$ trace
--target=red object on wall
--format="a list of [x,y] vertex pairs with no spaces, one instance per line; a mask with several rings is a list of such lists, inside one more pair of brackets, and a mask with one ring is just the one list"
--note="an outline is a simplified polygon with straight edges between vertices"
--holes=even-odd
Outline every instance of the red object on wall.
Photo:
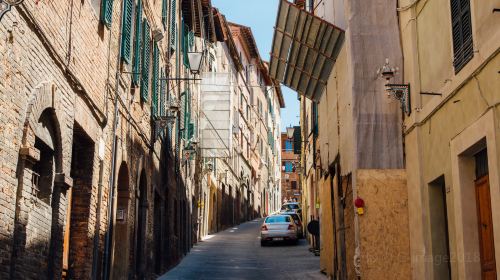
[[357,197],[354,202],[354,204],[357,208],[361,208],[364,207],[364,200],[362,198],[358,197]]

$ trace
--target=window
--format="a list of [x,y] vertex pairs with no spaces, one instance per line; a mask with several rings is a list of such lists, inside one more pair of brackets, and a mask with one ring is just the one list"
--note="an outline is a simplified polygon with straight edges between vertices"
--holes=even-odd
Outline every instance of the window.
[[216,72],[215,62],[215,58],[213,54],[210,54],[208,62],[209,64],[209,71],[212,72]]
[[101,8],[100,20],[103,24],[109,28],[111,25],[113,13],[113,0],[102,0],[101,3]]
[[141,63],[142,31],[142,0],[138,0],[138,2],[135,11],[136,11],[135,18],[135,26],[134,55],[133,64],[132,85],[134,86],[138,86],[140,81]]
[[165,31],[167,29],[168,19],[168,13],[167,8],[168,10],[167,4],[167,0],[162,0],[162,23]]
[[291,181],[291,188],[292,190],[296,190],[297,188],[297,181]]
[[473,47],[472,30],[471,21],[470,0],[451,0],[451,13],[452,27],[453,45],[454,57],[453,64],[455,69],[455,73],[457,73],[473,58]]
[[318,104],[315,102],[313,102],[312,105],[312,119],[311,117],[312,125],[311,123],[312,132],[315,134],[313,135],[318,135]]
[[290,216],[269,216],[271,217],[267,217],[265,223],[277,223],[290,222]]
[[285,172],[291,173],[292,171],[293,173],[293,166],[292,162],[287,162],[289,161],[285,162]]
[[176,48],[176,44],[177,40],[176,41],[177,31],[177,22],[176,9],[177,5],[176,4],[176,0],[171,0],[170,15],[170,32],[169,36],[170,40],[170,45],[173,50],[177,49]]
[[152,86],[151,84],[152,92],[152,100],[151,109],[152,117],[157,117],[158,115],[158,92],[159,86],[158,88],[159,82],[159,49],[157,44],[155,41],[153,49],[153,67]]
[[293,149],[293,145],[291,140],[285,140],[285,151],[292,151]]
[[122,36],[121,41],[121,57],[123,61],[127,64],[131,63],[131,45],[132,29],[133,7],[133,0],[125,0],[123,14]]
[[142,52],[143,50],[142,57],[142,66],[141,77],[142,75],[141,84],[141,98],[144,102],[148,100],[149,81],[150,59],[151,61],[150,48],[151,48],[150,43],[151,43],[150,38],[150,29],[149,24],[145,18],[143,24],[143,45]]

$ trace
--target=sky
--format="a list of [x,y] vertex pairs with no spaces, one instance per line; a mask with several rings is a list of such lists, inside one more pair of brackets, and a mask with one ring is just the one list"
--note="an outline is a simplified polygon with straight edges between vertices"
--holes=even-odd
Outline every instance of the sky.
[[[212,6],[218,8],[221,13],[223,13],[228,21],[251,27],[254,36],[259,49],[259,52],[263,60],[270,61],[270,52],[272,45],[274,27],[276,20],[278,4],[278,0],[254,0],[250,1],[242,0],[212,0]],[[294,91],[282,86],[283,93],[286,107],[281,110],[281,130],[286,132],[286,127],[292,125],[299,125],[299,103],[297,99],[297,95]]]

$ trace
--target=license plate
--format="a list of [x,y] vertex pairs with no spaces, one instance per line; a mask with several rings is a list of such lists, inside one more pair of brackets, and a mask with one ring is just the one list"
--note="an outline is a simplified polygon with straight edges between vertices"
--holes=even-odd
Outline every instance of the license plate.
[[282,238],[273,238],[273,240],[277,241],[281,241],[284,239]]

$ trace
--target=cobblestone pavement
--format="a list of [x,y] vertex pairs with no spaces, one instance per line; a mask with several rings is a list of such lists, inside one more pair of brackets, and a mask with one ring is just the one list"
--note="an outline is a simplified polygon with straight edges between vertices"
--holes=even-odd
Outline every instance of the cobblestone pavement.
[[160,280],[175,279],[276,279],[328,279],[320,272],[319,259],[309,252],[306,240],[301,240],[298,245],[275,245],[263,247],[260,246],[259,232],[262,219],[257,219],[229,229],[207,238],[194,247],[178,266],[159,278]]

